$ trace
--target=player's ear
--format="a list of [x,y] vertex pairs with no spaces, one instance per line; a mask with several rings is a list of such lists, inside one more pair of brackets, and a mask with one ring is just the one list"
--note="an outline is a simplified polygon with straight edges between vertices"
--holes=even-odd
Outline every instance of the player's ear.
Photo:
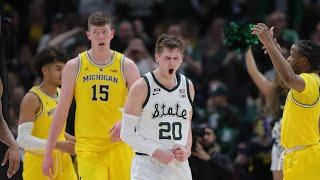
[[111,29],[110,34],[110,40],[112,40],[114,36],[115,32],[115,30],[113,29]]
[[155,53],[155,60],[157,64],[159,62],[159,58],[161,56],[157,53]]
[[91,40],[90,37],[91,39],[90,35],[90,32],[88,31],[86,31],[86,35],[89,40]]
[[41,68],[41,69],[43,76],[44,77],[47,73],[48,75],[48,66],[46,65]]

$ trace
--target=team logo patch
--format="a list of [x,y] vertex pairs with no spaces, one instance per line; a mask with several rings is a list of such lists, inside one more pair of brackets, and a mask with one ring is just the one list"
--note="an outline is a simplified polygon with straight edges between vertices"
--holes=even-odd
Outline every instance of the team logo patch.
[[184,89],[179,89],[179,98],[186,98],[186,90]]

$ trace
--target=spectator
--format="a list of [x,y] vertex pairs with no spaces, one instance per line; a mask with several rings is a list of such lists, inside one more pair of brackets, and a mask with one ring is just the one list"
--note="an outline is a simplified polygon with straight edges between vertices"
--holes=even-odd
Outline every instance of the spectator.
[[156,66],[156,64],[153,59],[150,55],[145,46],[143,41],[141,39],[137,38],[130,40],[128,48],[125,50],[124,55],[133,60],[136,64],[141,74],[145,74],[146,73],[154,70]]
[[194,138],[192,153],[191,157],[189,159],[190,166],[192,171],[193,180],[232,180],[232,172],[233,171],[231,159],[227,156],[221,153],[219,146],[216,141],[216,137],[214,132],[212,128],[206,124],[198,126],[193,129],[193,134]]

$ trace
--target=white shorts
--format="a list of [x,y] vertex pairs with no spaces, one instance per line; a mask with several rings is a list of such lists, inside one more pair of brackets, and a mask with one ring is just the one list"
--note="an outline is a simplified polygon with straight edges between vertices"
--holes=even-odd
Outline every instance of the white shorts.
[[271,165],[270,170],[273,171],[279,170],[280,171],[282,170],[282,166],[281,164],[280,169],[278,169],[278,164],[280,160],[282,151],[284,150],[281,146],[275,143],[273,143],[271,157]]
[[188,161],[181,162],[175,161],[175,160],[170,163],[167,165],[161,163],[157,160],[147,155],[136,155],[133,160],[131,170],[131,180],[192,180],[191,170],[190,169]]

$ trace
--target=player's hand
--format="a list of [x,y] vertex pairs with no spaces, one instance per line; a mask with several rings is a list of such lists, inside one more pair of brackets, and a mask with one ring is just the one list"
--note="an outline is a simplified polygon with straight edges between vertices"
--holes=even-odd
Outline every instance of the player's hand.
[[4,166],[7,162],[9,159],[9,166],[7,171],[7,175],[9,179],[10,178],[18,171],[20,164],[20,160],[19,147],[16,145],[12,145],[14,146],[9,147],[4,156],[4,158],[1,164],[1,166]]
[[169,164],[173,159],[174,161],[175,157],[174,153],[170,151],[166,151],[158,149],[157,150],[156,149],[152,155],[152,157],[158,160],[162,163],[165,164]]
[[175,159],[178,161],[182,161],[180,162],[187,160],[189,157],[191,153],[183,147],[179,145],[177,145],[173,147],[173,152],[175,156]]
[[72,155],[75,155],[75,143],[72,141],[68,141],[69,140],[65,141],[60,141],[56,143],[56,149],[57,149],[63,152],[66,152]]
[[266,45],[271,44],[275,43],[274,42],[273,37],[273,31],[274,27],[273,26],[270,30],[265,24],[261,23],[259,23],[255,25],[254,26],[252,30],[252,34],[253,34],[257,35],[261,43],[266,46]]
[[54,174],[54,165],[52,155],[45,154],[44,157],[42,164],[42,171],[44,175],[49,177],[52,178]]
[[117,122],[109,131],[109,132],[111,135],[111,139],[114,143],[115,142],[121,141],[120,136],[121,125],[121,121]]

